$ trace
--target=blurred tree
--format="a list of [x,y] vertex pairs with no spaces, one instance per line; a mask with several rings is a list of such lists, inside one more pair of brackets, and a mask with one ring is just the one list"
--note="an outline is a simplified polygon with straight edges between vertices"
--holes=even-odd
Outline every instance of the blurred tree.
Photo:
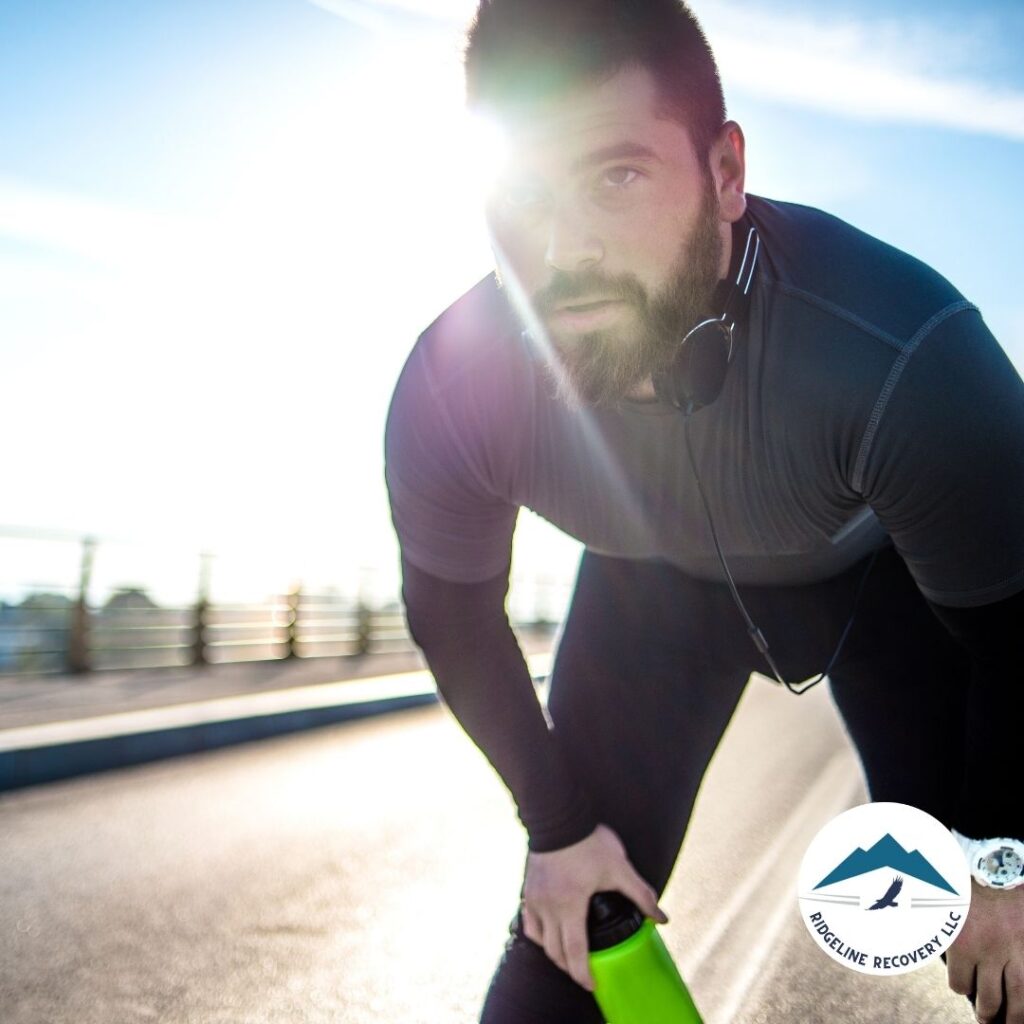
[[102,611],[147,610],[158,608],[157,603],[153,601],[143,587],[130,586],[117,589],[102,606]]

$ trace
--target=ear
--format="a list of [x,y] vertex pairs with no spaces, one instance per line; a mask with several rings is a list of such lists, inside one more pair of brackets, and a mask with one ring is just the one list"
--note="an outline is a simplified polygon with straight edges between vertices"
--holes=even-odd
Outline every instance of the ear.
[[745,176],[745,139],[741,128],[735,121],[727,121],[709,149],[709,165],[719,203],[721,218],[731,224],[740,219],[746,208],[744,188]]

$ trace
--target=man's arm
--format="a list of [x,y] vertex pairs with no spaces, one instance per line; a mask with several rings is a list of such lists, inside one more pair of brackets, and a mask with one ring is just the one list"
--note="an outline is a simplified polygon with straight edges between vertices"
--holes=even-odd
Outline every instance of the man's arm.
[[962,834],[976,838],[1004,836],[1024,839],[1024,801],[1018,784],[1024,725],[1024,591],[1003,600],[978,607],[952,608],[929,602],[937,617],[971,656],[972,670],[964,727],[967,748],[963,803],[958,821],[952,823]]
[[462,726],[490,761],[512,793],[530,840],[521,896],[524,935],[543,948],[550,959],[580,985],[592,990],[585,925],[590,897],[597,891],[618,890],[635,902],[643,912],[663,923],[668,919],[657,905],[657,891],[635,871],[616,832],[597,820],[588,798],[573,778],[542,713],[532,681],[504,610],[508,572],[478,584],[450,583],[425,573],[403,558],[403,593],[411,635],[422,649],[444,699]]
[[[427,332],[407,362],[390,408],[385,439],[387,480],[393,519],[403,553],[403,594],[410,631],[424,653],[443,699],[510,789],[529,838],[522,907],[523,931],[580,984],[589,987],[585,925],[588,900],[595,891],[619,890],[660,921],[654,890],[634,871],[615,832],[597,822],[590,803],[560,751],[557,734],[549,730],[528,671],[505,614],[510,545],[517,507],[501,483],[515,459],[515,408],[480,400],[479,388],[439,390],[421,346],[438,337]],[[489,373],[488,380],[505,380],[504,375]]]
[[[511,473],[518,457],[505,443],[519,434],[513,417],[502,417],[498,426],[482,415],[477,389],[465,386],[467,367],[437,355],[457,343],[461,314],[451,328],[444,317],[420,338],[407,361],[395,389],[385,430],[385,473],[392,516],[402,553],[403,595],[410,632],[423,651],[443,699],[510,789],[534,849],[546,850],[578,841],[596,826],[588,801],[565,766],[555,737],[550,734],[525,663],[505,614],[511,541],[518,508],[491,476],[503,479]],[[485,333],[492,326],[486,319],[478,325]]]
[[[1024,591],[1007,599],[975,608],[949,608],[931,603],[936,616],[971,655],[973,667],[965,727],[966,753],[965,801],[954,827],[971,838],[1024,837],[1024,802],[1020,790],[1021,725],[1024,721]],[[960,994],[973,996],[978,1020],[993,1021],[1003,1003],[1003,1019],[1009,1024],[1024,1023],[1024,886],[1003,892],[972,883],[972,907],[964,927],[947,954],[949,987]]]
[[1024,632],[1020,628],[1024,579],[1024,383],[975,310],[953,302],[947,315],[933,317],[895,362],[860,441],[854,482],[875,512],[938,618],[970,654],[974,669],[969,682],[964,734],[968,762],[960,796],[959,820],[949,823],[968,836],[996,835],[1024,837],[1024,805],[993,767],[1009,764],[1024,722]]
[[[1024,718],[1024,654],[1021,615],[1024,566],[1024,383],[975,310],[956,302],[923,326],[894,364],[862,438],[853,482],[872,506],[940,620],[970,653],[973,666],[964,715],[965,768],[953,827],[970,838],[1024,838],[1024,801],[1020,795],[1018,754]],[[971,914],[947,957],[950,988],[961,993],[977,992],[976,1008],[981,1019],[992,1020],[1006,993],[1006,1021],[1024,1024],[1024,893],[1019,889],[996,893],[975,885]]]

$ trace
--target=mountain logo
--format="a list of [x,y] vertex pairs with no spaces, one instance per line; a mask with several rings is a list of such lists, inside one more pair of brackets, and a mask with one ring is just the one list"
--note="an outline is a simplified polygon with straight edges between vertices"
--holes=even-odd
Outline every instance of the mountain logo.
[[822,828],[808,846],[799,871],[798,900],[802,919],[816,943],[832,958],[853,970],[874,975],[907,973],[942,955],[959,932],[969,910],[971,891],[969,870],[958,843],[942,824],[926,812],[907,804],[879,802],[857,806],[835,817]]
[[816,889],[859,876],[880,868],[888,868],[905,873],[956,895],[956,891],[936,870],[918,850],[908,851],[888,832],[866,851],[859,847],[851,853],[815,886]]

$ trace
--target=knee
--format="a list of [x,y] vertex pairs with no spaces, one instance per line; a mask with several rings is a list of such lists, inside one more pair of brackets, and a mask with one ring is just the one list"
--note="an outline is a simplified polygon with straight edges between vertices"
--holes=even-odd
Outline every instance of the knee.
[[518,913],[510,925],[510,935],[488,991],[480,1018],[480,1024],[603,1024],[604,1019],[592,995],[578,985],[549,959],[543,949],[523,934],[521,918]]

